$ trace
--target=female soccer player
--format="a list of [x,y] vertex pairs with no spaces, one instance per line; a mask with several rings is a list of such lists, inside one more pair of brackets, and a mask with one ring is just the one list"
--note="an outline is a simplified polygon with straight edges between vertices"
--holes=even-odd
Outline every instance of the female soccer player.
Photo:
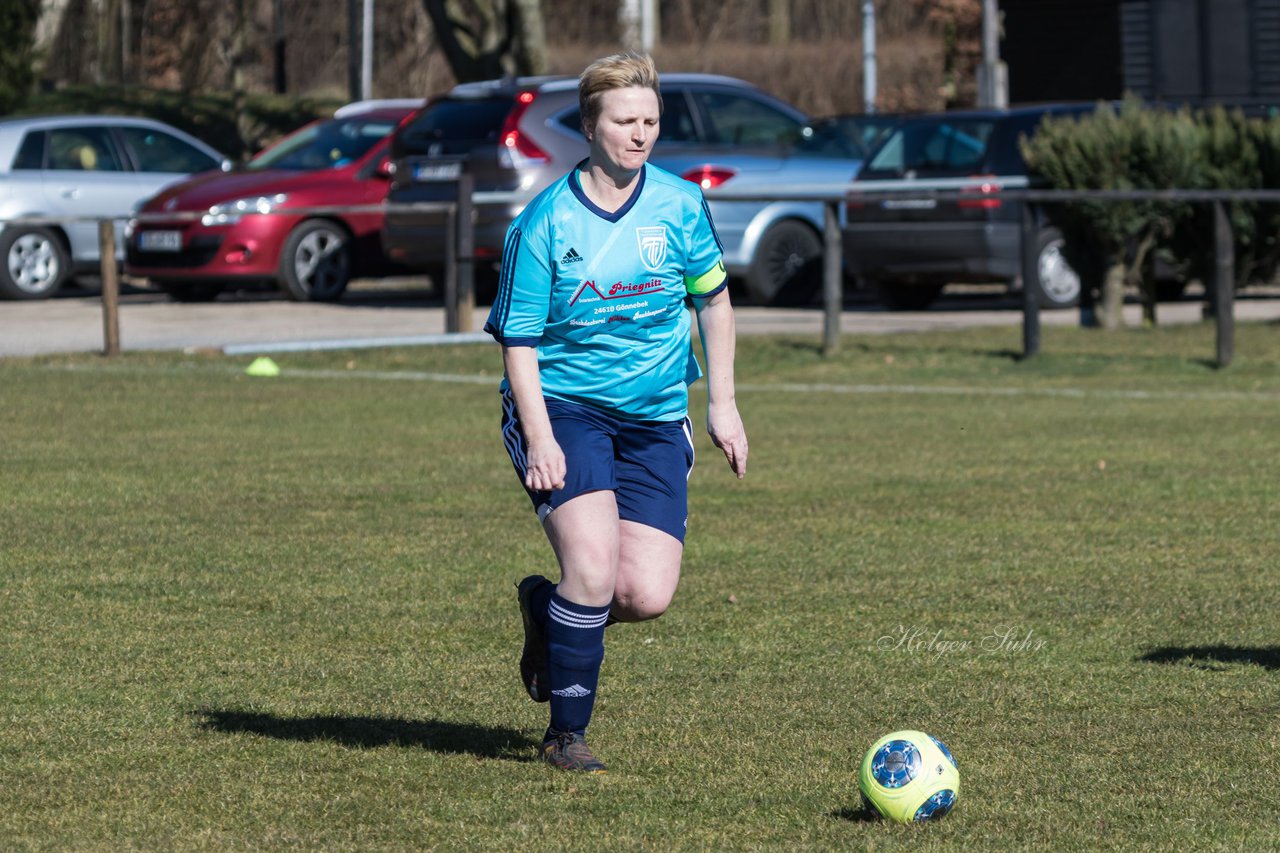
[[585,742],[603,657],[605,622],[654,619],[667,609],[678,582],[687,518],[687,481],[694,459],[687,387],[701,375],[692,347],[686,297],[692,297],[708,366],[708,432],[739,479],[746,473],[748,445],[734,395],[735,325],[717,236],[699,187],[646,163],[659,131],[661,104],[656,70],[650,57],[629,52],[600,59],[585,69],[579,80],[582,127],[590,146],[589,157],[539,195],[512,225],[506,238],[499,289],[485,328],[502,346],[505,368],[502,427],[504,442],[560,564],[560,583],[530,575],[517,586],[526,639],[519,668],[530,697],[550,703],[550,722],[539,755],[564,770],[601,772],[606,768]]

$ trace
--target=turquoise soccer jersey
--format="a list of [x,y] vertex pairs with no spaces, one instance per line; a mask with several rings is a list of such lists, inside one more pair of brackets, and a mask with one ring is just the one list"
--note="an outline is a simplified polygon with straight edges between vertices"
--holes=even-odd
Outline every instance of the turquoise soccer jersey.
[[580,186],[577,168],[542,192],[513,223],[506,238],[498,294],[484,328],[502,345],[536,347],[544,395],[590,405],[630,420],[665,421],[682,419],[687,413],[688,385],[702,374],[691,347],[690,318],[684,306],[685,297],[707,298],[727,285],[721,247],[699,186],[651,165],[644,166],[630,199],[612,214],[591,203]]

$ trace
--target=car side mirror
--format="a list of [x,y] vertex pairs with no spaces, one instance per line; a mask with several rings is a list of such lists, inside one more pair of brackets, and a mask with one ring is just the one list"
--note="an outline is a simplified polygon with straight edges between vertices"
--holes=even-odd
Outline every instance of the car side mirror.
[[396,170],[396,166],[393,160],[388,157],[384,157],[379,161],[377,166],[374,171],[374,175],[379,178],[390,180],[395,176]]

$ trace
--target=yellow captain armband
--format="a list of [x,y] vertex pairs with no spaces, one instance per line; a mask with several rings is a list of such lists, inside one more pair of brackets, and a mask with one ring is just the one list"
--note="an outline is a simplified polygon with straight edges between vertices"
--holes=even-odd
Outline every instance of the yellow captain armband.
[[722,260],[708,271],[698,276],[685,276],[686,291],[689,295],[697,297],[710,295],[724,285],[727,278],[727,273]]

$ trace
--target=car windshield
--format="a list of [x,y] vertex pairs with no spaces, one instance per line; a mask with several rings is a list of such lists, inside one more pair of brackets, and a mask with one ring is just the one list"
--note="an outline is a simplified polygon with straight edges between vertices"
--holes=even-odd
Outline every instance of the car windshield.
[[848,151],[847,155],[856,159],[865,159],[875,148],[879,141],[886,137],[891,130],[901,124],[901,119],[889,116],[865,115],[839,116],[817,121],[813,125],[815,132],[820,138],[836,137],[840,139],[839,145]]
[[343,167],[360,158],[395,129],[395,122],[388,119],[354,118],[328,121],[310,126],[261,153],[246,164],[246,168],[252,170],[280,169],[289,170],[312,170]]
[[911,172],[924,176],[965,176],[981,169],[995,124],[993,119],[971,118],[958,118],[938,121],[908,122],[892,132],[885,140],[859,177],[898,176]]
[[514,101],[511,95],[488,98],[474,98],[442,99],[431,104],[399,135],[399,144],[408,153],[439,153],[444,154],[467,153],[474,144],[496,143],[504,122],[513,109]]
[[800,128],[793,146],[796,152],[808,156],[852,160],[861,160],[865,158],[868,148],[860,137],[859,132],[836,124],[832,121],[823,120]]

